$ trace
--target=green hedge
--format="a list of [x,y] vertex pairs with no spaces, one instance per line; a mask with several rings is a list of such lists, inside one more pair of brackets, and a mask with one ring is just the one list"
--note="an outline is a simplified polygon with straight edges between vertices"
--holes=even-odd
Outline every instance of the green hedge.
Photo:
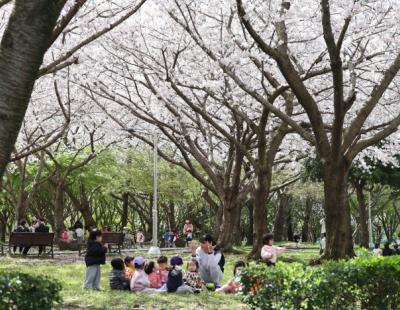
[[244,301],[254,309],[335,309],[400,309],[400,256],[386,257],[373,257],[357,258],[349,261],[329,262],[317,267],[305,266],[297,263],[291,264],[278,263],[276,267],[268,267],[264,265],[260,265],[244,270],[241,279],[243,285]]
[[61,302],[60,292],[62,288],[59,282],[43,276],[33,276],[28,274],[16,272],[0,272],[0,310],[6,310],[15,309],[20,310],[39,309],[43,310],[52,309],[53,304]]

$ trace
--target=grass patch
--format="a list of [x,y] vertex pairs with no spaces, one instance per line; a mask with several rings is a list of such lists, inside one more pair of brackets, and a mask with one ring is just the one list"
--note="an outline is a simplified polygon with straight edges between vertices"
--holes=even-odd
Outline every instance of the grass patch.
[[[51,260],[47,259],[29,258],[25,259],[17,257],[2,257],[0,260],[0,270],[19,271],[34,275],[47,275],[56,279],[62,283],[63,287],[62,293],[63,301],[62,309],[249,309],[241,301],[241,296],[224,295],[220,293],[204,292],[198,295],[156,294],[149,295],[137,293],[110,291],[109,286],[108,277],[111,269],[109,263],[101,267],[102,273],[101,283],[102,287],[102,292],[89,291],[82,289],[82,285],[84,278],[85,266],[83,261],[78,261],[72,262],[68,260],[60,259]],[[225,273],[223,283],[226,283],[232,276],[234,263],[238,260],[246,260],[246,254],[250,251],[250,247],[241,247],[235,253],[241,254],[227,254],[226,258]],[[307,262],[309,259],[314,258],[318,255],[318,249],[311,250],[290,250],[282,256],[282,261],[288,261]],[[183,255],[185,260],[190,257],[188,254]],[[154,259],[154,257],[143,255],[148,259]],[[174,253],[168,252],[168,257],[171,257]]]

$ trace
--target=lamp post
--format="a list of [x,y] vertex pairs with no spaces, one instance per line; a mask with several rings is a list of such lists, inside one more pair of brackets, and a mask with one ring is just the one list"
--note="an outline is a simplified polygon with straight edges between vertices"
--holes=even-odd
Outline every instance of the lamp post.
[[369,247],[372,248],[374,247],[373,241],[372,226],[371,208],[371,192],[369,192],[368,205],[368,221],[369,239]]
[[[152,218],[152,245],[149,249],[148,253],[151,254],[158,255],[161,253],[158,244],[158,213],[157,209],[158,199],[158,144],[158,137],[156,132],[154,131],[152,135],[153,143],[153,195]],[[133,129],[124,129],[133,135],[137,137],[135,133],[139,133],[149,135],[149,132],[140,131]]]
[[158,192],[158,155],[158,138],[156,133],[154,131],[153,136],[153,198],[152,217],[153,221],[152,222],[152,245],[150,248],[148,253],[158,255],[160,254],[160,250],[158,246],[158,214],[157,210]]

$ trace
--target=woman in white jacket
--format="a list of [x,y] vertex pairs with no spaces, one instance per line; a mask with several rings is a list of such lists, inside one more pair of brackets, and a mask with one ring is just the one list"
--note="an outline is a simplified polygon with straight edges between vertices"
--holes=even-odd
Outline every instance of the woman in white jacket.
[[213,245],[214,242],[212,236],[208,235],[204,235],[200,240],[200,245],[198,246],[193,242],[191,245],[192,255],[193,259],[197,260],[199,264],[199,272],[202,279],[207,283],[214,283],[218,288],[220,285],[220,283],[223,277],[223,272],[219,264],[222,258],[222,254],[221,251],[215,251],[215,245]]

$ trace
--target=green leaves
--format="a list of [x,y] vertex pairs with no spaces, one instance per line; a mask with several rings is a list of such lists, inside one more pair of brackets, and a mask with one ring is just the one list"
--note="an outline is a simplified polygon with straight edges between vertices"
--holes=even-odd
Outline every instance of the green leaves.
[[244,301],[253,308],[268,309],[368,309],[397,309],[400,302],[400,256],[384,258],[380,257],[366,257],[354,259],[349,261],[329,262],[317,267],[306,267],[300,264],[289,264],[278,263],[276,267],[268,267],[264,265],[259,265],[243,271],[241,280],[243,285]]
[[59,303],[62,301],[60,293],[62,288],[60,283],[45,276],[32,276],[28,274],[17,272],[0,272],[0,310],[22,309],[31,310],[37,309],[48,310],[52,309],[54,303]]

